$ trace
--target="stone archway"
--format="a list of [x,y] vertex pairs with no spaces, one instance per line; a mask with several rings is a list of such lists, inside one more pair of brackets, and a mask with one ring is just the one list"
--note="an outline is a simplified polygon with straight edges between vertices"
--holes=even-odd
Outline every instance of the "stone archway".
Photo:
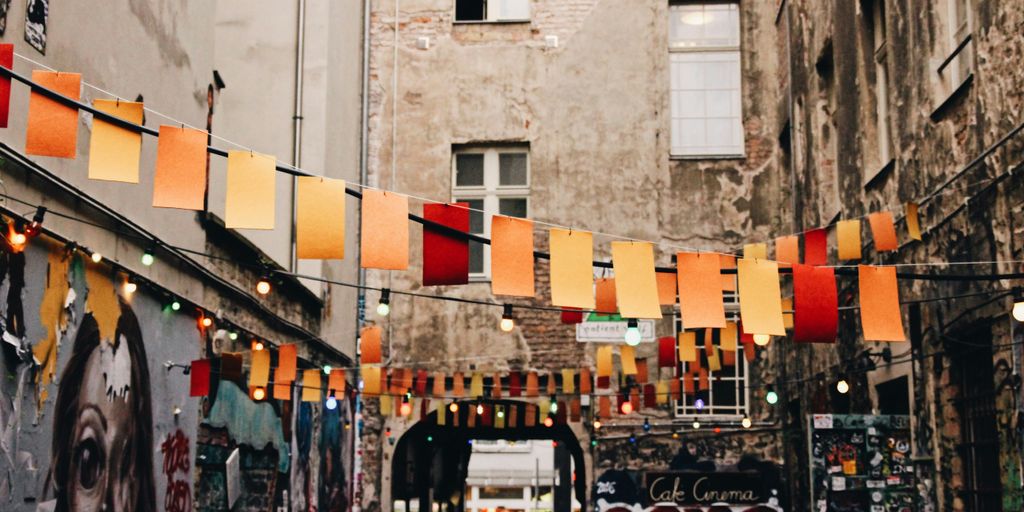
[[[498,428],[480,425],[468,427],[466,417],[474,413],[479,400],[460,401],[458,426],[453,425],[452,412],[447,412],[446,424],[438,425],[436,411],[432,412],[405,431],[397,441],[391,461],[391,501],[418,502],[419,512],[438,510],[440,512],[463,512],[466,501],[465,491],[473,440],[506,440],[510,441],[547,440],[556,441],[567,461],[571,458],[575,473],[568,471],[568,465],[564,466],[564,481],[572,483],[563,487],[567,491],[571,484],[582,510],[586,510],[587,482],[584,452],[575,434],[568,424],[556,422],[549,427],[539,422],[535,426],[527,427],[521,424],[514,427]],[[554,512],[570,512],[572,504],[567,492],[562,497],[556,489]],[[511,400],[485,400],[485,406],[519,407],[522,411],[527,402]]]

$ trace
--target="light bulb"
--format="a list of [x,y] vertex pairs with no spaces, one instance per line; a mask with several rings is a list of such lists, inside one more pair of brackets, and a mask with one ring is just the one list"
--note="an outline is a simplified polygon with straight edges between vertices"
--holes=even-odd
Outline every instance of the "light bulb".
[[181,414],[182,413],[182,409],[178,406],[174,406],[173,410],[172,411],[174,416],[177,416]]
[[497,417],[500,418],[504,418],[505,416],[505,414],[503,410],[499,409],[496,414]]
[[636,442],[636,438],[634,433],[633,435],[632,432],[629,437],[629,441],[630,443],[634,443]]
[[651,426],[648,419],[645,418],[644,422],[642,426],[643,430],[646,432],[650,432],[651,428]]
[[594,420],[593,424],[593,428],[596,430],[598,430],[601,428],[602,424],[600,420]]
[[553,398],[550,403],[550,407],[549,409],[551,413],[557,413],[558,409],[558,404]]
[[390,307],[388,303],[383,302],[378,304],[376,311],[379,316],[388,316],[390,311]]
[[145,266],[150,266],[154,263],[155,259],[152,249],[146,249],[141,258],[141,263]]
[[102,255],[98,252],[93,252],[90,257],[93,262],[96,263],[100,263],[102,260]]
[[700,398],[696,398],[694,405],[697,410],[701,410],[703,409],[705,405],[704,401]]
[[501,318],[500,325],[500,329],[505,332],[510,332],[514,329],[515,325],[514,319],[512,315],[512,304],[505,304],[503,313]]
[[204,317],[201,319],[201,323],[203,327],[208,327],[212,326],[213,322],[212,318],[210,317]]
[[639,344],[641,340],[641,333],[638,327],[638,321],[635,319],[629,319],[627,322],[627,328],[625,334],[625,343],[630,346],[635,346]]
[[127,280],[124,284],[123,288],[125,293],[129,295],[134,294],[137,290],[137,284],[131,280]]
[[765,399],[767,403],[773,405],[778,402],[778,397],[777,393],[773,390],[769,390],[766,394]]
[[837,391],[841,394],[845,394],[849,392],[850,387],[848,382],[844,379],[841,379],[837,382],[836,387]]
[[270,293],[272,287],[270,282],[267,278],[263,277],[258,280],[255,288],[257,293],[261,295],[266,295]]
[[259,341],[255,341],[254,340],[252,349],[256,351],[260,351],[264,350],[265,347],[263,343]]
[[331,373],[332,369],[333,368],[329,365],[324,365],[323,368],[323,372],[328,375]]
[[458,403],[454,402],[452,402],[449,406],[449,410],[453,413],[457,413],[459,409],[459,407]]
[[693,429],[699,429],[701,425],[699,421],[695,419],[692,425]]
[[233,341],[238,339],[238,333],[233,331],[229,333],[229,339]]
[[27,239],[26,235],[22,233],[15,232],[10,238],[11,243],[14,245],[22,245],[26,243]]
[[484,408],[482,404],[478,404],[476,408],[476,412],[478,415],[482,415],[484,412]]
[[410,414],[411,412],[411,406],[409,402],[406,401],[401,404],[400,409],[400,413],[402,416],[406,416]]
[[433,437],[432,435],[428,435],[426,438],[427,442],[431,442],[433,441]]
[[551,416],[549,416],[544,419],[544,423],[545,427],[552,427],[554,423],[554,421]]
[[672,438],[675,439],[679,439],[680,436],[678,432],[677,431],[673,431],[672,434]]
[[327,399],[325,404],[327,409],[332,410],[334,410],[337,406],[337,402],[336,398],[332,396]]
[[1014,303],[1012,311],[1012,315],[1017,321],[1024,322],[1024,301],[1018,301]]
[[377,306],[376,311],[379,316],[387,316],[390,312],[390,289],[384,287],[381,291],[381,295]]
[[177,311],[180,310],[181,306],[179,301],[176,300],[172,302],[170,306],[173,311]]
[[258,401],[264,400],[266,394],[265,388],[261,387],[256,387],[253,391],[253,398]]
[[741,426],[744,428],[750,428],[752,424],[752,423],[750,418],[745,416],[741,421]]
[[770,335],[764,334],[753,334],[753,338],[755,345],[760,346],[765,346],[769,344],[771,340]]
[[628,401],[623,402],[620,408],[622,414],[626,415],[630,414],[633,410],[633,407],[631,401],[626,400]]

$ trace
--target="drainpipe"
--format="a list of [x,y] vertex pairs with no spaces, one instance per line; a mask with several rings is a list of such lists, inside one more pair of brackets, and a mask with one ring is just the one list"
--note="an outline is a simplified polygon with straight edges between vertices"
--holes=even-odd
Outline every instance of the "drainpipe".
[[[367,184],[368,164],[368,132],[369,98],[370,40],[370,22],[371,0],[363,0],[363,6],[361,96],[361,106],[360,127],[361,131],[360,150],[360,169],[359,180],[360,190]],[[361,395],[357,394],[355,401],[355,412],[353,419],[355,433],[353,441],[353,477],[350,483],[350,496],[356,499],[350,508],[354,512],[360,511],[363,497],[361,491],[357,495],[356,480],[362,481],[362,431],[361,422],[356,420],[362,416],[364,404],[361,399]],[[358,271],[357,305],[354,325],[355,325],[354,339],[358,340],[364,317],[366,298],[364,286],[366,285],[366,271],[361,267],[360,251],[356,251],[356,264]],[[353,357],[357,368],[361,367],[357,344]],[[357,388],[362,377],[358,369],[353,383]],[[357,209],[357,216],[361,226],[362,214],[362,207]],[[389,504],[385,509],[391,509]]]
[[[292,165],[296,168],[301,168],[302,124],[304,53],[304,30],[306,11],[306,0],[299,0],[298,5],[296,48],[295,83],[293,122],[293,152]],[[297,177],[293,176],[291,191],[291,222],[289,267],[292,272],[297,271],[296,232],[297,202]]]

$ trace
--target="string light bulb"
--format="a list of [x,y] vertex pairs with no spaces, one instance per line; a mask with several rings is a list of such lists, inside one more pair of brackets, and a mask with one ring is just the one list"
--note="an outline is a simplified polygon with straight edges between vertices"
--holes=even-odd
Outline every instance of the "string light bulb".
[[211,317],[203,315],[200,320],[200,323],[202,327],[207,328],[211,327],[213,323],[213,319]]
[[621,410],[622,414],[626,415],[630,414],[633,410],[633,408],[632,404],[630,400],[627,400],[622,403],[620,407],[620,412]]
[[123,285],[123,289],[126,295],[131,295],[137,291],[137,283],[130,277],[125,280]]
[[12,245],[18,246],[22,246],[27,242],[27,238],[24,233],[15,231],[9,238]]
[[1024,322],[1024,294],[1019,291],[1015,294],[1014,303],[1012,309],[1012,314],[1013,318],[1020,322]]
[[696,430],[696,429],[700,429],[701,425],[699,421],[700,420],[694,420],[692,424],[692,428]]
[[631,431],[629,438],[629,442],[635,444],[636,442],[636,438],[635,433],[632,433]]
[[779,398],[777,394],[774,390],[772,386],[768,386],[766,394],[765,399],[768,404],[773,405],[777,403]]
[[499,418],[504,418],[505,416],[504,410],[502,409],[498,409],[497,413],[496,411],[496,416]]
[[544,426],[547,427],[552,427],[554,423],[554,419],[549,415],[544,420]]
[[457,402],[452,402],[449,406],[449,411],[453,413],[457,413],[459,409],[459,406]]
[[642,427],[645,433],[646,432],[650,432],[652,427],[649,421],[649,419],[645,418]]
[[101,253],[95,251],[91,253],[90,258],[94,263],[99,263],[101,262],[103,257],[102,257]]
[[549,409],[550,413],[555,414],[558,412],[558,404],[555,398],[556,397],[551,397]]
[[770,335],[764,334],[753,334],[753,338],[755,345],[760,346],[766,346],[770,343],[771,339]]
[[237,340],[238,336],[238,333],[234,331],[231,331],[228,335],[229,339],[233,341]]
[[272,288],[271,282],[267,276],[261,276],[256,283],[255,288],[256,292],[261,295],[266,296],[271,292]]
[[170,305],[171,310],[175,311],[179,311],[181,307],[181,303],[177,300],[173,300]]
[[701,410],[705,407],[705,403],[702,398],[697,398],[695,401],[694,405],[697,410]]
[[335,397],[331,396],[326,400],[325,405],[327,409],[332,410],[336,409],[337,405],[337,401]]
[[482,415],[484,412],[484,408],[482,404],[478,404],[476,408],[476,411],[477,415]]
[[836,390],[841,394],[845,394],[849,392],[850,386],[847,380],[843,377],[841,377],[836,384]]
[[627,326],[624,338],[627,345],[632,346],[637,346],[641,340],[641,333],[638,326],[638,319],[627,319]]
[[252,394],[252,398],[257,401],[261,401],[265,399],[266,395],[266,391],[264,387],[254,387]]
[[390,311],[390,288],[382,288],[380,297],[379,302],[377,306],[376,311],[379,316],[385,317],[389,315]]
[[41,232],[44,219],[47,208],[44,206],[38,206],[36,211],[31,221],[25,230],[25,235],[28,237],[33,237],[38,236]]
[[409,400],[408,396],[404,396],[400,408],[400,415],[404,416],[408,416],[411,412],[411,404]]
[[257,340],[253,340],[252,345],[252,350],[255,351],[260,351],[264,350],[265,346],[262,342]]
[[503,312],[500,323],[500,329],[505,332],[510,332],[514,329],[515,325],[515,321],[512,315],[512,304],[505,304],[503,307]]
[[741,421],[741,425],[744,429],[748,429],[751,427],[752,423],[751,419],[747,416],[744,416]]
[[143,266],[149,267],[154,263],[155,259],[154,253],[152,248],[147,248],[144,252],[141,257],[141,262]]
[[330,365],[324,365],[322,370],[325,375],[329,375],[330,374],[332,370],[332,366]]
[[601,421],[599,419],[595,419],[593,422],[593,426],[594,430],[600,430],[602,425]]

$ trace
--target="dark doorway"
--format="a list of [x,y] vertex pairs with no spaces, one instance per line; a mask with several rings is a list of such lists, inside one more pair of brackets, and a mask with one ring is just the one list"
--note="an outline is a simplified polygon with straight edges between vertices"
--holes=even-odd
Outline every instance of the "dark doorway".
[[880,383],[875,386],[878,399],[878,405],[879,413],[885,415],[910,415],[909,382],[907,377],[903,376]]
[[958,447],[964,474],[961,495],[966,510],[974,512],[1002,512],[1001,481],[999,458],[999,443],[996,417],[994,375],[991,332],[984,326],[956,337],[965,343],[958,343],[951,353],[953,376],[959,383],[960,393],[955,402],[960,416],[961,442]]

